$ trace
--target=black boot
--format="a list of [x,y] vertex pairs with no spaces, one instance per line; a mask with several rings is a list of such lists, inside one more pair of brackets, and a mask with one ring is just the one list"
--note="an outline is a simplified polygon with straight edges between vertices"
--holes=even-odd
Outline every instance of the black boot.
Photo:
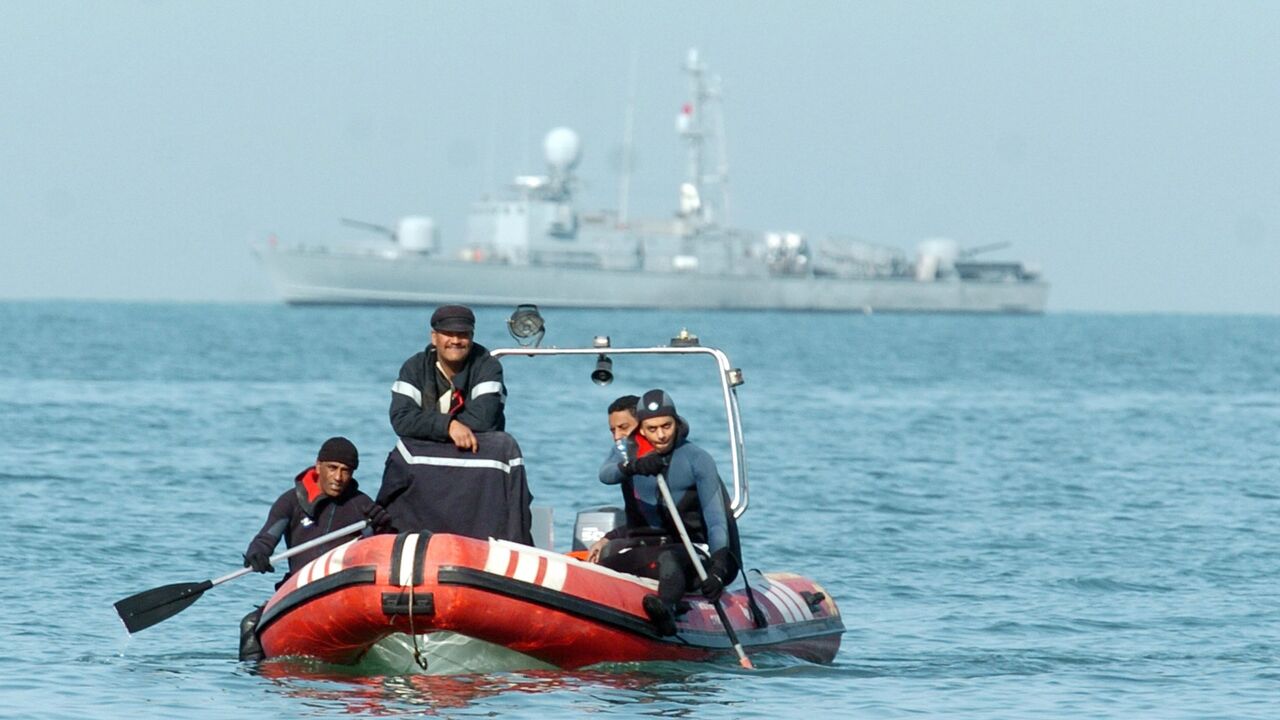
[[645,596],[642,601],[642,606],[653,624],[658,635],[666,637],[676,635],[676,627],[672,611],[658,595],[651,594]]
[[266,657],[257,638],[257,625],[265,606],[258,606],[243,618],[240,625],[240,636],[239,659],[243,661],[258,662]]

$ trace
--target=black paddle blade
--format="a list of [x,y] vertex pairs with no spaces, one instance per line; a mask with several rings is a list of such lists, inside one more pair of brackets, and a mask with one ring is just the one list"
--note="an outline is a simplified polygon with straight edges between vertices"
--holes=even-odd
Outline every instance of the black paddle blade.
[[118,601],[114,605],[128,632],[132,634],[165,620],[180,612],[200,598],[202,594],[213,586],[209,580],[197,583],[178,583],[150,589]]

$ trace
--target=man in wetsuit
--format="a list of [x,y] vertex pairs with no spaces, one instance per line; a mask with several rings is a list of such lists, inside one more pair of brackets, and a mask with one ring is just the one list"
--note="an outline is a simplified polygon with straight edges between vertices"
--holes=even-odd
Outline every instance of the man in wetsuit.
[[[636,408],[640,398],[634,395],[625,395],[617,398],[607,407],[607,421],[615,446],[619,441],[623,441],[632,436],[638,425],[636,418]],[[598,563],[602,551],[611,538],[607,533],[592,544],[587,553],[586,560],[592,563]],[[622,481],[621,489],[624,499],[632,494],[630,479]],[[644,451],[648,449],[647,442],[637,436],[638,441],[646,445]]]
[[[262,573],[273,571],[269,558],[282,536],[289,548],[367,518],[373,530],[389,531],[391,523],[387,512],[359,489],[353,473],[358,465],[358,451],[350,441],[343,437],[332,437],[321,446],[314,465],[295,476],[294,487],[282,494],[272,505],[266,522],[244,552],[244,566]],[[346,536],[290,557],[287,577],[315,558],[351,539]]]
[[[645,596],[643,606],[660,635],[675,634],[675,620],[683,594],[696,586],[707,599],[717,600],[725,585],[735,578],[740,565],[737,527],[713,458],[704,450],[687,440],[689,424],[677,414],[673,400],[664,390],[656,389],[646,392],[636,408],[637,429],[626,439],[626,458],[616,448],[600,469],[599,478],[605,484],[623,484],[627,526],[610,531],[607,542],[599,553],[599,563],[614,570],[658,579],[658,594]],[[706,544],[711,555],[704,565],[708,578],[698,586],[696,573],[659,491],[656,479],[662,473],[692,542]]]
[[[283,493],[272,505],[266,522],[250,543],[244,554],[244,566],[261,573],[275,571],[269,559],[282,536],[291,548],[366,518],[371,523],[362,533],[394,532],[388,512],[359,490],[353,475],[359,461],[357,448],[346,437],[333,437],[323,442],[314,465],[297,474],[291,489]],[[260,660],[263,654],[257,640],[256,629],[263,607],[258,606],[241,620],[240,660]],[[353,539],[349,536],[336,539],[289,558],[289,570],[276,588],[311,560]]]
[[[624,441],[632,436],[639,423],[636,418],[636,408],[640,398],[634,395],[625,395],[617,398],[607,407],[607,421],[615,446],[620,441]],[[586,558],[588,562],[598,563],[602,551],[611,538],[607,534],[598,540],[590,547]],[[621,489],[624,499],[632,494],[632,488],[629,480],[623,480]],[[638,441],[647,445],[643,450],[648,451],[647,442],[637,436]]]
[[634,395],[626,395],[618,398],[610,404],[607,410],[607,418],[610,431],[615,442],[630,437],[637,426],[636,411],[640,398]]

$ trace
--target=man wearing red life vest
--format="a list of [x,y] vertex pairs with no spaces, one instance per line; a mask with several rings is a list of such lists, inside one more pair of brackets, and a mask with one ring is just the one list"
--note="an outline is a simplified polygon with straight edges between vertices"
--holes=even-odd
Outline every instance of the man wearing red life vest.
[[616,399],[607,409],[607,417],[610,431],[615,442],[629,438],[638,425],[636,417],[636,408],[640,398],[634,395],[626,395]]
[[[635,435],[633,440],[636,444],[635,452],[628,452],[629,457],[637,457],[650,451],[652,447],[642,436],[635,434],[638,424],[636,417],[636,408],[641,398],[634,395],[624,395],[614,400],[607,408],[607,419],[610,431],[615,444],[621,441],[625,443]],[[607,534],[592,545],[588,551],[587,562],[599,563],[601,552],[609,541],[614,538]],[[624,503],[628,503],[634,495],[633,484],[629,476],[620,481]],[[628,509],[628,519],[632,517],[629,504]]]
[[[274,570],[268,559],[283,536],[289,548],[367,518],[376,530],[389,530],[391,522],[387,512],[359,489],[353,474],[359,462],[357,448],[343,436],[327,439],[321,447],[314,465],[302,471],[295,477],[294,486],[280,496],[272,505],[266,523],[250,543],[244,555],[244,566],[264,573]],[[288,558],[291,567],[286,577],[329,550],[349,541],[350,537],[343,537]]]
[[[664,390],[654,389],[645,393],[635,408],[638,426],[626,440],[626,457],[616,448],[600,469],[599,478],[605,484],[623,484],[628,526],[610,531],[608,541],[598,553],[599,563],[614,570],[658,579],[658,594],[644,597],[643,606],[660,635],[675,634],[675,616],[679,613],[681,596],[696,586],[705,597],[714,600],[736,576],[741,563],[737,527],[713,458],[704,450],[688,441],[689,424],[677,414],[673,400]],[[663,474],[683,524],[694,542],[705,544],[708,550],[707,579],[700,585],[673,521],[660,496],[657,484],[657,475]]]
[[[266,522],[250,543],[244,554],[244,566],[261,573],[275,571],[269,560],[281,537],[292,547],[367,518],[372,526],[362,531],[365,536],[378,532],[394,532],[389,514],[359,489],[353,474],[359,463],[358,450],[345,437],[333,437],[325,441],[318,452],[315,464],[296,475],[292,488],[281,495],[272,505]],[[263,654],[255,631],[264,606],[258,606],[241,620],[240,657],[242,661],[262,660]],[[291,557],[289,571],[276,587],[312,560],[332,549],[350,541],[351,537],[341,537]]]

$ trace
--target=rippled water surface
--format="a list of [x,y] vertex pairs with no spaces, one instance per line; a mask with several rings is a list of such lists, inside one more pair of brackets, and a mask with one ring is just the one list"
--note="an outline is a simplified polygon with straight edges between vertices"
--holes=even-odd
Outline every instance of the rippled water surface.
[[[741,391],[752,504],[741,525],[747,565],[810,575],[836,597],[849,630],[834,665],[816,666],[782,657],[762,657],[754,673],[729,663],[608,666],[584,671],[388,676],[299,663],[240,664],[236,659],[236,621],[271,592],[271,579],[255,575],[215,588],[182,614],[130,638],[110,603],[150,586],[215,577],[233,569],[268,507],[330,434],[351,436],[363,453],[357,477],[372,495],[393,438],[386,417],[390,386],[401,362],[425,342],[427,310],[251,306],[0,303],[0,434],[5,449],[0,534],[9,568],[0,587],[5,652],[0,653],[0,717],[290,717],[424,714],[451,717],[675,716],[1276,717],[1280,698],[1280,318],[1123,316],[962,317],[807,314],[548,312],[548,344],[581,345],[608,334],[615,344],[661,344],[683,326],[726,351],[747,377]],[[724,444],[707,364],[646,366],[618,357],[612,387],[590,384],[591,362],[509,358],[509,429],[523,445],[535,502],[555,507],[557,544],[566,547],[575,508],[617,501],[593,476],[609,445],[603,407],[616,395],[663,385],[693,424],[693,439],[712,449]],[[481,310],[479,342],[506,346],[502,311]]]

